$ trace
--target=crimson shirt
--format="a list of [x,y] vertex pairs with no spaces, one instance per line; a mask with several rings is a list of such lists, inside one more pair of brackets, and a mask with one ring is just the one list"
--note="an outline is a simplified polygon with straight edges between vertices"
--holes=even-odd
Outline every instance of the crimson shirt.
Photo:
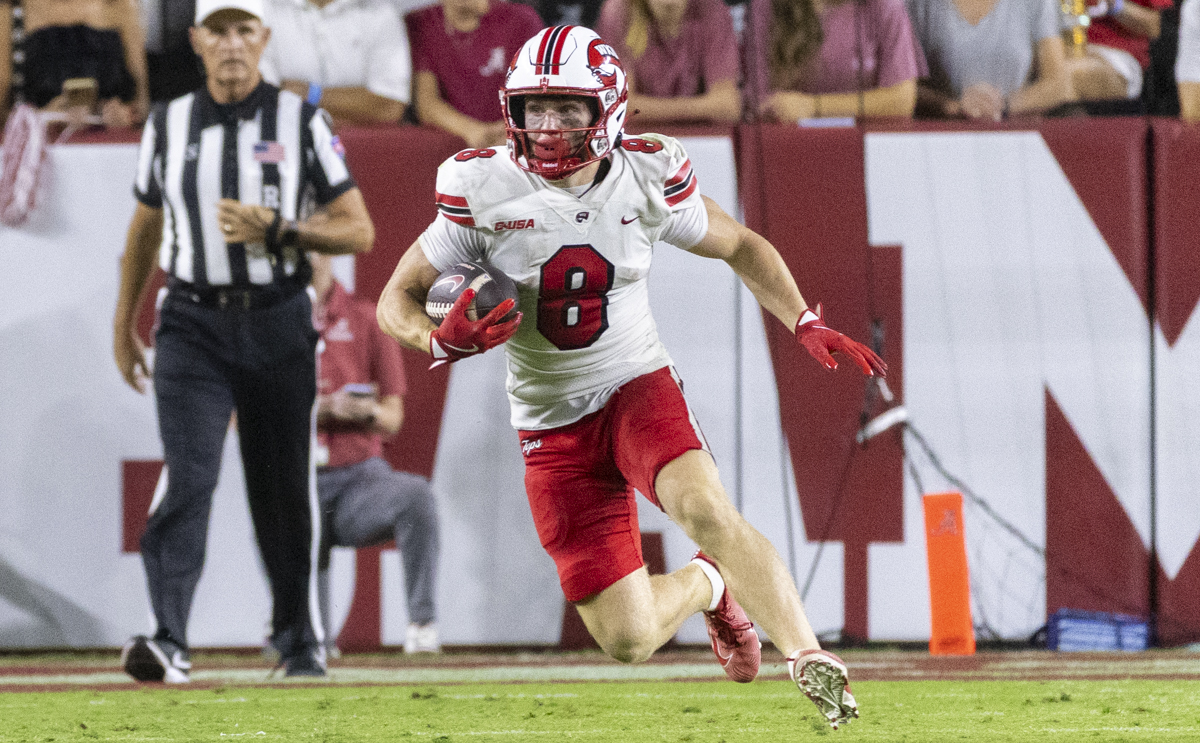
[[[379,400],[392,395],[404,396],[406,385],[399,344],[380,329],[377,322],[375,304],[353,297],[335,280],[324,308],[323,318],[318,310],[314,322],[324,341],[324,350],[319,359],[318,380],[318,394],[330,394],[349,384],[376,384]],[[380,434],[357,427],[341,427],[335,425],[319,427],[317,444],[328,449],[329,457],[326,466],[334,467],[351,465],[382,454],[382,438]]]
[[414,75],[419,72],[431,72],[437,77],[440,96],[457,111],[482,122],[494,122],[503,119],[498,93],[503,86],[509,63],[525,42],[544,27],[535,9],[525,5],[493,0],[487,13],[481,18],[479,28],[468,33],[447,30],[443,6],[439,4],[410,12],[405,17],[413,58]]

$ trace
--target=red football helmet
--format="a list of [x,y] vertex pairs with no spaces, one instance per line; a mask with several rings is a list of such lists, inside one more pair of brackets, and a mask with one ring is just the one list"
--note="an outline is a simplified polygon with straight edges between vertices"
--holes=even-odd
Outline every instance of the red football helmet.
[[[625,73],[615,50],[587,27],[567,25],[544,29],[527,41],[512,60],[500,95],[510,155],[520,168],[552,180],[563,178],[608,154],[619,142],[625,118],[628,96]],[[549,159],[532,155],[525,126],[525,96],[540,95],[579,96],[587,98],[595,115],[591,125],[582,129],[550,130],[561,135],[576,131],[585,132],[583,143],[577,150]]]

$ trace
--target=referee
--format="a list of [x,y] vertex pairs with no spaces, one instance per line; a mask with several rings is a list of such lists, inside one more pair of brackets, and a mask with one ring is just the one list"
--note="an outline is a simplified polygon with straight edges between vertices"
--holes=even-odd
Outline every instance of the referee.
[[122,651],[124,669],[136,679],[187,683],[191,666],[186,631],[194,591],[203,566],[210,508],[231,413],[236,413],[250,511],[273,598],[272,639],[289,676],[324,676],[325,668],[315,590],[315,565],[320,537],[310,452],[316,384],[315,357],[317,339],[307,287],[312,273],[305,250],[338,255],[369,250],[375,234],[360,193],[343,162],[325,114],[301,98],[262,82],[257,65],[271,33],[263,22],[263,0],[198,0],[191,41],[207,72],[205,87],[156,108],[144,129],[134,189],[138,202],[127,236],[114,323],[114,356],[125,381],[140,393],[151,373],[135,329],[137,312],[156,258],[169,278],[156,332],[153,380],[165,465],[140,548],[157,629],[152,637],[134,636]]

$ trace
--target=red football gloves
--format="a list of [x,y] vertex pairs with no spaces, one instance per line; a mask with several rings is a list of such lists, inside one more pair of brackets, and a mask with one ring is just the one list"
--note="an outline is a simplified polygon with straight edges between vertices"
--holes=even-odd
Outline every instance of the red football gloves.
[[862,370],[866,375],[886,377],[887,366],[877,354],[868,347],[824,325],[821,308],[818,303],[815,314],[812,309],[806,309],[799,318],[795,330],[796,339],[814,358],[826,368],[831,370],[836,369],[838,365],[831,354],[838,351],[850,357]]
[[471,322],[466,315],[466,310],[476,294],[475,289],[466,289],[461,293],[440,325],[431,335],[430,352],[434,360],[430,369],[481,353],[505,342],[515,334],[522,319],[522,312],[508,322],[497,322],[516,305],[512,299],[505,300],[483,318]]

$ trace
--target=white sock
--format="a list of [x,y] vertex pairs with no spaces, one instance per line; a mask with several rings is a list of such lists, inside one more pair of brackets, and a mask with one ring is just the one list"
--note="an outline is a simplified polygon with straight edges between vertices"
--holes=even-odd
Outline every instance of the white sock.
[[694,558],[691,562],[699,566],[710,581],[713,592],[712,599],[709,606],[705,611],[714,611],[717,607],[725,591],[725,582],[717,569],[710,563],[699,558]]

